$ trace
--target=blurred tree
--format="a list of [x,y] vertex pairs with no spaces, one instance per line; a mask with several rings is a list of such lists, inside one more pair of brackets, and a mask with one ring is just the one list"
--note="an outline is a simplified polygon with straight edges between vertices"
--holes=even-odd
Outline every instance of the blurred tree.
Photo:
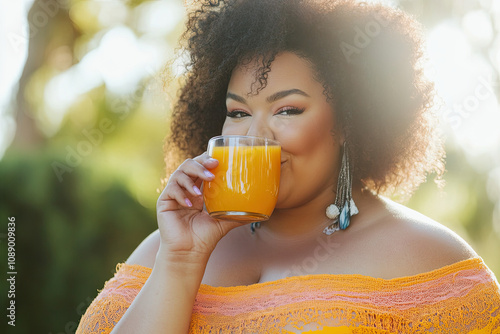
[[[16,217],[16,327],[10,329],[17,333],[73,333],[81,316],[103,285],[114,273],[116,264],[124,261],[135,247],[150,233],[156,229],[155,204],[163,171],[162,141],[166,133],[168,108],[167,99],[158,95],[163,86],[156,81],[158,68],[144,69],[130,90],[120,92],[112,91],[100,76],[121,58],[111,59],[108,66],[78,72],[74,70],[84,61],[90,63],[107,32],[126,25],[144,48],[152,44],[171,52],[162,40],[175,29],[153,37],[147,32],[137,33],[140,15],[152,2],[136,1],[128,7],[122,2],[77,1],[55,2],[35,0],[28,14],[30,29],[28,57],[20,81],[16,100],[17,122],[16,137],[0,163],[0,214],[4,217]],[[57,110],[51,110],[47,95],[55,79],[70,72],[71,77],[68,83],[56,87],[56,96],[63,99],[88,79],[84,75],[93,75],[99,78],[90,89],[79,91],[67,108],[60,124],[50,119]],[[121,12],[112,25],[101,15]],[[0,296],[1,305],[7,308],[7,294]],[[7,257],[2,256],[0,263],[5,269]],[[6,279],[0,285],[5,292]]]
[[[46,1],[40,0],[34,0],[33,5],[28,13],[29,33],[30,31],[29,40],[28,57],[21,77],[19,81],[19,86],[16,100],[17,104],[16,134],[12,145],[12,149],[34,149],[42,147],[45,143],[47,139],[43,134],[37,122],[38,116],[33,108],[26,100],[26,87],[33,74],[47,63],[50,56],[56,49],[64,46],[69,50],[73,50],[75,41],[79,36],[79,32],[75,29],[69,17],[67,8],[55,5],[53,11],[46,7]],[[45,17],[47,21],[40,21]]]

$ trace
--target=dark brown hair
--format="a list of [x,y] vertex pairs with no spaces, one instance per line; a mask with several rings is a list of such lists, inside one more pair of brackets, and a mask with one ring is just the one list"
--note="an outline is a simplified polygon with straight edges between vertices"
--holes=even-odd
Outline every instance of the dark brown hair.
[[422,42],[420,28],[416,21],[400,10],[376,4],[361,3],[357,1],[259,0],[234,0],[230,1],[204,1],[188,17],[187,28],[182,37],[182,46],[190,58],[178,101],[172,113],[171,132],[165,143],[166,162],[168,166],[177,165],[179,160],[198,155],[205,151],[208,139],[220,133],[226,116],[225,97],[232,70],[239,65],[259,58],[260,68],[256,73],[254,94],[265,86],[270,66],[277,53],[290,51],[310,61],[316,73],[317,80],[323,84],[326,96],[334,108],[337,122],[347,141],[354,171],[353,178],[358,184],[376,192],[386,193],[396,189],[408,195],[424,181],[428,173],[433,172],[440,178],[444,172],[444,148],[436,130],[436,119],[432,112],[433,84],[426,79],[422,70]]

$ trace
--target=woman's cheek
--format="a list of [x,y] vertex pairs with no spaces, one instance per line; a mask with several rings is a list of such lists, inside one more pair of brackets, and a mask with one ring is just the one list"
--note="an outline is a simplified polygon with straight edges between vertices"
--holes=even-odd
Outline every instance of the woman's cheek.
[[223,125],[222,131],[221,134],[224,135],[244,135],[246,134],[248,129],[248,125],[245,124],[245,122],[235,122],[230,119],[227,119]]
[[282,145],[282,150],[295,155],[301,155],[314,150],[318,143],[320,143],[326,132],[320,128],[326,126],[323,124],[317,124],[307,119],[300,119],[298,116],[296,119],[281,127],[286,131],[280,131],[277,139]]

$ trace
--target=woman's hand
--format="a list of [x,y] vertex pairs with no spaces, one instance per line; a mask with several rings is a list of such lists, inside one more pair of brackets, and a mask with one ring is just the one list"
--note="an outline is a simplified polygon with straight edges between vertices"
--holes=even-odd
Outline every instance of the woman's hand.
[[157,216],[159,229],[161,237],[160,249],[157,257],[166,257],[170,260],[181,262],[186,261],[207,261],[211,253],[220,239],[230,230],[242,224],[232,221],[220,221],[211,217],[203,208],[203,197],[200,190],[202,181],[213,181],[214,175],[208,170],[217,167],[218,161],[209,157],[206,153],[195,158],[184,161],[172,175],[157,202]]

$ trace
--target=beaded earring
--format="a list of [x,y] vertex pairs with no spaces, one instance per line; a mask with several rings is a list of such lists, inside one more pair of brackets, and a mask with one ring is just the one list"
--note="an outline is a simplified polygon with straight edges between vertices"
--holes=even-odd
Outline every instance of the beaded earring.
[[327,207],[326,212],[327,217],[334,221],[322,231],[327,235],[330,235],[337,231],[346,229],[349,225],[351,216],[358,214],[359,212],[352,198],[352,172],[350,164],[348,149],[345,141],[342,148],[343,149],[341,167],[337,184],[337,189],[335,202]]

